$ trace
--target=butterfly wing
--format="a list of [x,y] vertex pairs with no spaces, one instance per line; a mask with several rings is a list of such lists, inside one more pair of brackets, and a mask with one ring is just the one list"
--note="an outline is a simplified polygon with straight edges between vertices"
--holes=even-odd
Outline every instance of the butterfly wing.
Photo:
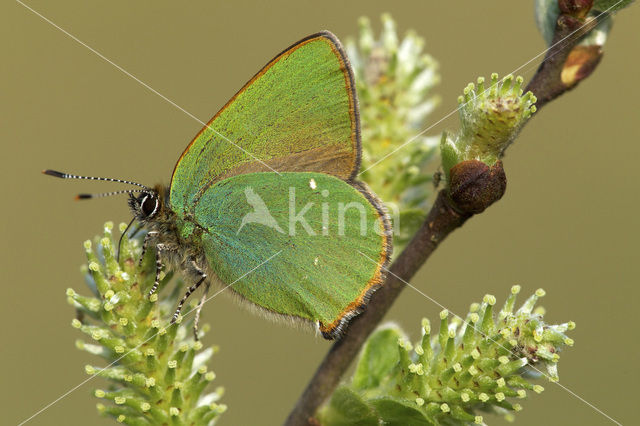
[[221,109],[190,143],[176,164],[170,186],[170,200],[173,210],[180,213],[189,211],[207,189],[216,182],[234,175],[263,171],[314,171],[330,174],[346,180],[354,178],[359,168],[359,122],[353,75],[340,43],[334,35],[325,31],[305,38],[279,54],[258,73]]
[[211,268],[222,282],[238,295],[267,312],[281,316],[299,318],[316,324],[327,339],[340,336],[343,325],[365,305],[370,294],[380,284],[382,273],[390,254],[389,223],[378,201],[363,187],[355,187],[338,178],[322,173],[286,172],[279,175],[272,173],[255,173],[240,175],[223,180],[208,188],[195,207],[195,220],[202,231],[202,245]]

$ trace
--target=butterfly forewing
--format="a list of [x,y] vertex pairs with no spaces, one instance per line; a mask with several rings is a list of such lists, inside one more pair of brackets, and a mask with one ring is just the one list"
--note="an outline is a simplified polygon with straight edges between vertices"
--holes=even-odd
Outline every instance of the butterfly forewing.
[[359,122],[353,77],[345,55],[337,39],[330,32],[323,32],[305,38],[278,55],[247,83],[214,117],[189,145],[177,163],[172,176],[170,198],[172,208],[177,212],[188,212],[210,185],[227,177],[261,171],[312,171],[326,173],[345,179],[353,178],[359,167]]

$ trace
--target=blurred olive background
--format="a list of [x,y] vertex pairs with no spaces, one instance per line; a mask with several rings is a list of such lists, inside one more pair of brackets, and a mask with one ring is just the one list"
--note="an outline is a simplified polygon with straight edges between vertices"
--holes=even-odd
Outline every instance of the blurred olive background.
[[[563,352],[559,370],[562,384],[618,421],[630,424],[637,415],[629,403],[637,392],[638,220],[639,145],[638,6],[633,6],[618,15],[600,67],[583,85],[544,108],[524,130],[504,160],[509,182],[504,199],[451,235],[414,279],[412,283],[458,315],[489,291],[502,302],[513,284],[523,285],[523,298],[540,286],[546,289],[547,320],[554,322],[576,321],[575,347]],[[106,191],[115,185],[55,180],[39,174],[46,167],[75,173],[128,178],[147,184],[167,183],[176,160],[201,125],[16,2],[0,5],[2,44],[0,91],[3,199],[1,217],[2,314],[0,407],[3,424],[18,424],[87,378],[83,365],[100,361],[74,348],[74,341],[83,336],[69,325],[74,313],[64,297],[67,286],[86,293],[79,267],[84,261],[82,242],[100,232],[105,220],[126,221],[130,217],[123,197],[75,203],[75,193]],[[533,1],[322,1],[189,1],[57,1],[29,0],[27,4],[205,122],[272,56],[307,34],[327,28],[343,39],[357,33],[357,17],[369,16],[378,30],[380,14],[389,11],[397,21],[400,33],[413,28],[426,39],[427,49],[439,62],[443,82],[436,88],[444,100],[432,117],[432,123],[456,107],[456,98],[468,82],[495,71],[504,76],[546,48],[533,22]],[[310,332],[272,323],[237,307],[229,297],[213,299],[204,310],[204,320],[213,326],[204,343],[222,347],[210,365],[218,377],[213,384],[225,386],[223,425],[281,424],[330,345]],[[526,399],[516,424],[609,424],[605,417],[559,386],[543,382],[546,392]],[[110,424],[112,420],[98,419],[92,389],[105,385],[99,378],[79,387],[29,422],[34,425]],[[386,318],[402,325],[415,340],[422,316],[435,319],[441,308],[407,288]],[[432,130],[432,134],[458,126],[455,114]],[[539,63],[540,57],[518,72],[528,80]],[[505,424],[504,419],[487,417],[489,424]]]

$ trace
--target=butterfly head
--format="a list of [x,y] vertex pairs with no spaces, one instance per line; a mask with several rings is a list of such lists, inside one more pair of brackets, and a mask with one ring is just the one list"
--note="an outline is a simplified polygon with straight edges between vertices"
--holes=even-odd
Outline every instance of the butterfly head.
[[128,203],[134,218],[143,223],[145,223],[156,220],[164,215],[166,211],[165,207],[166,193],[166,188],[160,185],[158,185],[152,189],[151,188],[136,195],[129,193],[129,198]]

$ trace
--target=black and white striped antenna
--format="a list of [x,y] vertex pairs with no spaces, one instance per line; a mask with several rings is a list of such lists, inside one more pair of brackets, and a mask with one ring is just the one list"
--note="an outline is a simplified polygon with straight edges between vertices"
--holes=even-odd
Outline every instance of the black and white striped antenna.
[[121,194],[146,193],[152,193],[153,191],[146,186],[132,181],[113,178],[74,175],[53,170],[48,169],[41,172],[44,174],[63,179],[93,180],[122,183],[137,186],[144,189],[119,190],[117,191],[93,194],[79,194],[75,197],[76,200],[98,198]]

